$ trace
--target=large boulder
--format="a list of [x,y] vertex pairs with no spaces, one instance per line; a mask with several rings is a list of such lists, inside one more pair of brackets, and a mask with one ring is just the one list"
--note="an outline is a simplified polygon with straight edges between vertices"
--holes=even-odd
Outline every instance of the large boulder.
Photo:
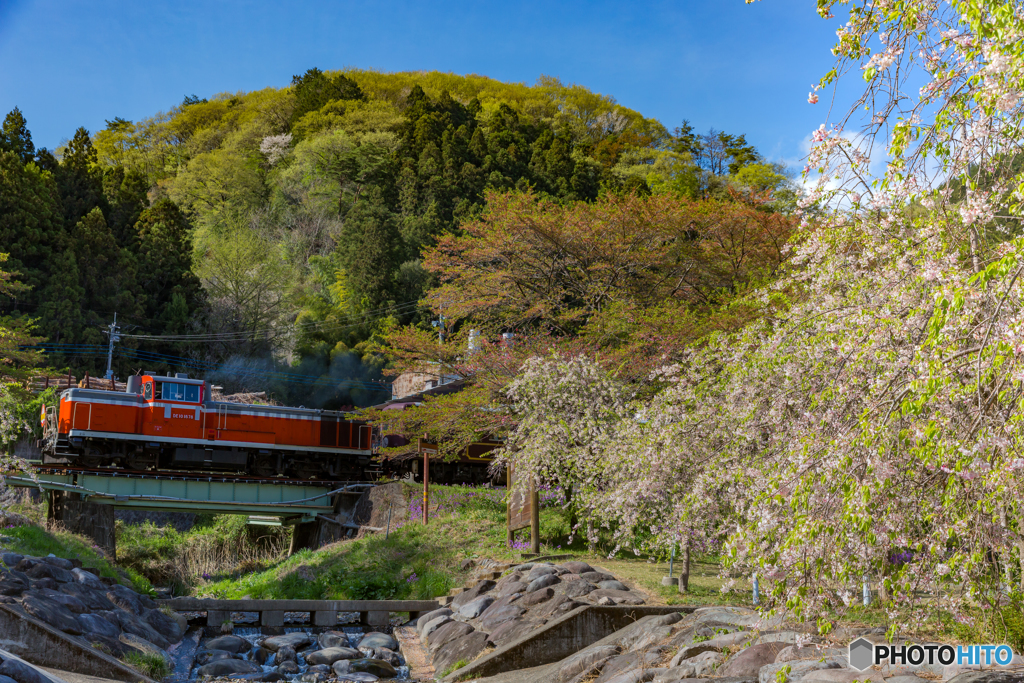
[[318,640],[319,644],[322,648],[343,647],[350,647],[351,644],[348,637],[344,632],[338,631],[327,631],[319,635]]
[[234,654],[248,652],[251,648],[251,644],[245,639],[235,635],[224,635],[212,639],[206,643],[207,650],[218,650]]
[[568,570],[570,573],[580,575],[586,572],[594,572],[593,568],[587,563],[580,561],[570,561],[562,564],[561,566]]
[[463,605],[459,610],[459,615],[464,618],[470,619],[474,619],[478,617],[495,601],[493,597],[488,595],[483,595]]
[[497,627],[490,635],[490,642],[497,647],[502,647],[523,637],[531,633],[545,623],[543,620],[537,622],[522,618],[518,618],[506,622]]
[[495,609],[489,608],[486,612],[482,614],[480,619],[481,625],[486,631],[490,631],[497,627],[501,624],[521,616],[527,611],[523,608],[514,604],[508,604]]
[[243,659],[240,655],[234,654],[221,650],[204,650],[196,653],[195,658],[195,663],[201,666],[211,662],[223,659]]
[[616,580],[606,580],[598,582],[597,587],[601,589],[609,590],[626,591],[630,590],[627,586]]
[[307,654],[305,657],[306,662],[311,665],[316,665],[321,664],[328,665],[332,665],[337,661],[343,659],[358,659],[362,658],[360,651],[356,649],[348,647],[330,647]]
[[464,605],[474,600],[485,593],[489,592],[496,585],[494,581],[486,580],[481,580],[471,588],[458,595],[452,600],[451,607],[454,610],[458,610]]
[[115,587],[110,587],[105,594],[107,599],[111,601],[116,606],[135,615],[141,615],[145,609],[140,600],[138,595],[130,591],[126,591],[114,590],[114,588],[120,588],[120,586]]
[[397,640],[390,635],[378,632],[369,632],[362,637],[357,645],[357,649],[372,649],[385,648],[395,650],[399,650],[399,644]]
[[648,653],[629,653],[612,657],[601,667],[601,674],[593,683],[607,683],[617,677],[631,671],[652,669],[660,659],[660,654],[650,652]]
[[287,660],[281,662],[276,668],[276,672],[283,675],[293,675],[299,673],[300,670],[297,662],[293,660]]
[[81,635],[83,630],[75,615],[62,605],[46,598],[34,595],[30,595],[23,598],[22,606],[30,615],[59,630],[72,635]]
[[132,634],[151,642],[165,650],[171,644],[158,632],[147,623],[128,611],[122,610],[116,610],[111,614],[114,614],[122,631],[126,633]]
[[566,582],[559,587],[559,592],[570,598],[578,598],[587,595],[595,590],[595,586],[586,580],[580,579]]
[[567,683],[577,677],[582,675],[599,671],[602,666],[613,657],[617,656],[620,652],[620,647],[612,645],[595,645],[586,648],[562,660],[558,673],[558,683]]
[[804,678],[808,673],[824,669],[840,669],[841,665],[838,660],[832,659],[823,661],[815,659],[816,660],[801,660],[782,663],[778,662],[763,666],[758,673],[759,683],[776,683],[778,672],[788,666],[787,683],[793,683]]
[[609,580],[615,580],[615,577],[604,572],[594,571],[580,573],[581,578],[595,584]]
[[499,587],[496,587],[494,592],[497,596],[502,597],[524,592],[528,586],[528,584],[521,581],[513,581]]
[[116,637],[112,637],[93,632],[84,634],[82,637],[96,649],[112,656],[123,659],[128,652],[138,652],[138,651],[120,641],[120,634]]
[[[73,570],[76,567],[72,560],[57,557],[51,554],[47,556],[40,558],[42,562],[69,571]],[[81,567],[81,562],[79,562],[77,566]]]
[[522,596],[515,604],[527,608],[537,605],[550,599],[555,595],[554,590],[550,587],[528,593]]
[[70,571],[74,577],[76,582],[91,588],[105,590],[106,587],[96,574],[80,568],[75,568]]
[[786,648],[786,644],[781,642],[766,642],[746,647],[731,658],[718,672],[721,676],[752,676],[757,674],[762,666],[774,663],[779,653]]
[[165,638],[169,642],[173,644],[179,642],[184,635],[180,628],[179,623],[170,616],[158,609],[145,610],[143,616],[144,621]]
[[61,605],[76,615],[85,613],[91,610],[80,600],[74,596],[62,592],[57,590],[44,589],[40,590],[34,589],[29,592],[34,595],[48,599]]
[[299,632],[270,637],[261,642],[263,647],[273,652],[277,652],[279,648],[287,645],[297,650],[305,647],[313,642],[311,636],[305,633]]
[[164,659],[168,666],[173,668],[173,661],[165,650],[152,643],[132,634],[122,633],[119,637],[120,642],[150,656],[158,656]]
[[453,621],[438,628],[427,640],[429,653],[434,653],[442,646],[451,641],[471,633],[475,630],[473,626],[464,622]]
[[68,583],[59,585],[60,592],[74,597],[81,601],[91,612],[100,611],[107,611],[116,609],[115,605],[105,596],[105,590],[98,590],[79,583]]
[[419,631],[429,622],[441,616],[451,616],[454,612],[446,606],[423,614],[419,617],[416,623],[416,627]]
[[531,593],[538,590],[552,586],[561,582],[560,578],[555,574],[547,574],[531,580],[525,591],[527,593]]
[[45,562],[40,562],[27,569],[26,574],[32,579],[38,579],[49,578],[59,583],[66,583],[75,581],[75,578],[71,571]]
[[275,661],[279,664],[290,661],[290,662],[298,662],[298,655],[295,649],[289,645],[283,645],[277,650]]
[[25,591],[29,589],[29,583],[23,580],[13,572],[0,570],[0,595],[15,596],[21,595]]
[[446,643],[437,650],[433,657],[433,664],[436,672],[443,673],[454,664],[463,660],[471,662],[483,651],[488,642],[488,634],[478,631],[474,631]]
[[529,583],[543,576],[550,575],[558,575],[558,569],[551,565],[540,564],[532,567],[525,580]]
[[392,665],[383,660],[372,658],[364,658],[349,661],[349,673],[359,673],[370,674],[380,678],[396,678],[397,672]]
[[98,634],[117,639],[121,632],[120,627],[101,617],[93,614],[88,613],[77,616],[77,619],[83,629],[84,633],[88,635]]
[[40,671],[34,667],[15,659],[6,659],[0,666],[0,676],[4,676],[14,680],[18,683],[51,683],[51,681]]
[[453,621],[454,621],[451,617],[443,615],[435,618],[426,624],[424,626],[420,633],[421,640],[425,641],[429,639],[430,635],[439,628],[444,625]]
[[[261,671],[261,667],[254,663],[248,661],[236,659],[220,659],[209,663],[199,668],[196,674],[200,677],[207,676],[222,677],[237,674],[247,674]],[[298,670],[296,666],[296,674]]]
[[9,552],[0,553],[0,562],[1,562],[8,567],[14,567],[24,559],[24,555]]
[[631,651],[640,651],[648,648],[670,636],[672,632],[672,625],[681,620],[682,616],[677,612],[664,615],[653,615],[643,618],[632,625],[627,632],[621,635],[618,642],[623,649]]

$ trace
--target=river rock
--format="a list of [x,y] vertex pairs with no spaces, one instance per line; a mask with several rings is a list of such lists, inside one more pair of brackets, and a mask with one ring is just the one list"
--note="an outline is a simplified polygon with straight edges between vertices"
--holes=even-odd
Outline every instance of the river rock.
[[474,600],[463,605],[459,610],[459,615],[468,619],[474,619],[478,617],[495,601],[493,597],[486,595],[478,597]]
[[50,600],[63,606],[71,612],[75,614],[82,614],[90,611],[88,607],[80,600],[75,596],[56,590],[45,589],[47,590],[32,590],[36,595]]
[[279,648],[287,645],[296,650],[301,649],[313,642],[311,636],[305,633],[299,632],[270,637],[261,642],[263,647],[276,653]]
[[615,577],[607,573],[596,571],[590,571],[588,572],[584,572],[580,574],[581,578],[595,584],[602,582],[602,581],[615,580]]
[[349,673],[367,673],[375,676],[379,678],[393,678],[397,676],[397,670],[387,662],[382,660],[369,658],[350,660],[349,665]]
[[325,674],[319,671],[310,671],[308,670],[297,679],[301,683],[320,683],[328,678],[328,674]]
[[[261,670],[259,666],[251,662],[231,658],[233,659],[222,659],[213,661],[199,668],[197,672],[197,676],[214,676],[218,677],[236,674],[243,674],[254,673]],[[296,665],[294,673],[298,673],[298,668]]]
[[463,660],[470,662],[486,647],[488,640],[488,634],[479,631],[475,631],[449,641],[439,648],[433,656],[433,664],[436,671],[442,673],[458,661]]
[[521,581],[514,581],[506,584],[499,589],[495,589],[495,594],[500,597],[504,597],[506,596],[525,592],[528,584]]
[[417,630],[422,630],[423,627],[432,620],[442,616],[449,616],[453,614],[452,610],[446,607],[443,607],[423,614],[417,621],[416,626]]
[[0,595],[16,596],[21,594],[29,588],[29,583],[16,576],[13,572],[0,570]]
[[526,580],[528,583],[547,575],[557,575],[558,571],[556,567],[549,565],[537,565],[532,568],[527,576]]
[[580,575],[586,572],[594,572],[593,568],[587,563],[580,561],[570,561],[568,562],[564,562],[561,566],[568,570],[570,573]]
[[486,631],[490,631],[503,623],[521,616],[527,611],[517,605],[509,604],[511,605],[505,605],[493,610],[489,608],[481,617],[481,625]]
[[[338,677],[339,683],[371,683],[380,680],[377,676],[369,673],[359,672],[352,672],[348,670],[349,660],[342,660],[335,664],[334,672]],[[339,671],[343,664],[344,666],[343,670]]]
[[24,555],[15,553],[5,552],[0,555],[0,562],[1,562],[8,567],[14,567],[24,559]]
[[534,563],[523,563],[514,567],[513,571],[521,573],[530,571],[535,565]]
[[660,657],[657,653],[650,652],[648,653],[628,653],[612,657],[605,663],[601,670],[601,674],[595,682],[606,683],[620,675],[637,669],[642,670],[650,669],[659,661]]
[[59,584],[59,591],[64,594],[73,596],[79,600],[87,607],[89,612],[102,611],[108,611],[116,609],[116,608],[105,595],[105,593],[91,588],[82,584],[76,583]]
[[562,660],[561,664],[558,670],[558,682],[567,683],[578,676],[600,670],[600,666],[620,653],[620,647],[613,645],[594,645],[586,648]]
[[279,648],[276,654],[275,662],[279,664],[288,661],[298,662],[298,656],[296,650],[292,647],[288,645],[284,645]]
[[250,650],[251,644],[243,638],[233,635],[225,635],[214,638],[207,642],[206,647],[210,650],[219,650],[235,654],[246,652]]
[[51,590],[55,592],[57,591],[61,584],[49,577],[38,579],[30,579],[32,588],[39,590],[46,591]]
[[778,662],[763,666],[758,673],[759,683],[775,683],[777,673],[785,667],[790,667],[787,679],[788,683],[793,683],[803,678],[809,673],[823,669],[837,669],[842,667],[837,660],[820,661],[816,660],[801,660],[782,663]]
[[107,599],[120,608],[135,615],[141,615],[145,609],[137,597],[112,590],[107,590],[106,595]]
[[446,616],[439,616],[426,624],[420,633],[422,641],[426,641],[433,632],[442,626],[453,621],[452,617]]
[[129,612],[124,610],[117,610],[111,613],[115,615],[119,625],[123,632],[132,634],[149,641],[164,649],[171,645],[168,641],[147,623],[143,621],[136,616]]
[[307,667],[307,673],[330,675],[332,671],[331,667],[323,664],[319,664]]
[[74,575],[70,571],[45,562],[37,563],[25,572],[32,579],[38,579],[49,578],[61,583],[65,583],[75,581]]
[[490,642],[497,647],[501,647],[518,639],[532,632],[544,623],[544,621],[536,622],[521,618],[517,618],[506,622],[497,627],[490,635]]
[[299,673],[300,669],[296,661],[292,660],[287,660],[279,663],[275,670],[282,675],[293,675]]
[[121,633],[121,629],[102,617],[92,614],[87,613],[78,616],[77,619],[82,627],[84,632],[89,635],[98,634],[117,639]]
[[779,653],[786,647],[786,643],[774,642],[766,642],[747,647],[731,658],[718,672],[721,676],[752,676],[757,674],[762,666],[774,663]]
[[104,585],[97,575],[84,569],[79,568],[75,568],[70,571],[77,583],[95,589],[105,589]]
[[173,644],[180,641],[183,635],[178,622],[170,616],[158,609],[150,609],[143,614],[143,618],[150,626],[164,637],[169,642]]
[[579,579],[572,581],[563,583],[560,592],[570,598],[577,598],[588,594],[595,590],[595,586],[586,580]]
[[623,591],[629,591],[629,588],[617,580],[605,580],[598,583],[597,587],[601,589]]
[[359,642],[357,648],[367,648],[374,649],[384,647],[396,651],[399,647],[398,641],[390,635],[378,632],[370,632],[363,636]]
[[404,660],[400,654],[388,648],[378,648],[374,651],[376,655],[372,658],[385,661],[395,667],[404,665]]
[[548,600],[554,596],[554,590],[548,587],[524,595],[516,601],[516,604],[522,607],[528,608]]
[[344,632],[338,631],[327,631],[319,635],[318,640],[319,644],[322,648],[341,647],[350,647],[350,642],[348,637]]
[[240,656],[221,650],[206,650],[195,653],[195,662],[201,666],[214,661],[218,661],[224,659],[239,659]]
[[43,597],[28,595],[22,600],[22,607],[32,616],[66,633],[73,635],[81,635],[83,630],[75,615],[61,605]]
[[428,639],[428,651],[433,654],[441,647],[452,640],[459,638],[473,632],[475,630],[473,626],[464,622],[453,621],[438,628]]
[[19,683],[50,683],[52,682],[37,669],[21,661],[13,659],[6,659],[0,666],[0,675],[5,676]]
[[361,655],[359,650],[348,647],[330,647],[310,653],[304,657],[307,663],[313,665],[321,664],[330,666],[335,662],[342,659],[359,659]]
[[538,590],[560,583],[560,580],[557,575],[552,573],[550,574],[543,575],[531,581],[527,587],[524,593],[531,593]]
[[[69,571],[73,570],[75,566],[72,560],[57,557],[52,554],[48,555],[48,556],[41,558],[42,562]],[[78,566],[81,566],[80,562]]]
[[265,673],[257,680],[267,683],[278,683],[282,681],[286,681],[288,679],[286,677],[276,671],[271,670]]
[[477,598],[481,595],[490,591],[496,585],[494,581],[488,580],[481,580],[471,588],[458,595],[452,600],[451,607],[453,610],[457,610]]
[[135,651],[135,649],[121,642],[119,638],[120,634],[116,637],[112,637],[93,632],[84,634],[82,637],[86,640],[96,649],[117,658],[123,659],[127,652]]

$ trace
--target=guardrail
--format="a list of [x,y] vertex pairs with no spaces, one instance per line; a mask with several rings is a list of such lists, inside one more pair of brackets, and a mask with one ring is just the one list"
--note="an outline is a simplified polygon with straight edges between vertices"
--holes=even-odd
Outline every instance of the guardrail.
[[311,626],[330,627],[338,624],[338,613],[360,612],[360,623],[374,627],[388,626],[390,613],[409,613],[411,618],[417,618],[424,613],[440,608],[437,600],[284,600],[262,599],[248,599],[232,600],[180,597],[158,600],[159,604],[180,612],[206,612],[207,628],[214,628],[231,619],[231,613],[258,613],[258,622],[261,627],[272,628],[283,628],[285,612],[309,613]]

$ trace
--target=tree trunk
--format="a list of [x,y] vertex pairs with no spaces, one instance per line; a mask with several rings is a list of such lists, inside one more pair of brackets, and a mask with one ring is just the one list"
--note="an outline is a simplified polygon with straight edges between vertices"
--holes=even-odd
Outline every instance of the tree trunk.
[[688,587],[690,571],[690,559],[691,555],[690,550],[690,542],[688,538],[684,543],[683,548],[683,568],[679,580],[679,588],[680,592],[688,592]]

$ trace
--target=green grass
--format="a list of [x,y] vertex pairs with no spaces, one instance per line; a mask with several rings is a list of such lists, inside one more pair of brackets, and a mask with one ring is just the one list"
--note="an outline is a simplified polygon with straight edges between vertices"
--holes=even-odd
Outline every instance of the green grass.
[[124,660],[127,664],[148,677],[158,681],[166,677],[171,673],[171,668],[162,656],[155,653],[146,653],[134,651],[125,654]]
[[441,677],[445,677],[458,670],[468,665],[468,660],[462,659],[457,661],[447,668],[443,673]]
[[[10,539],[5,544],[12,552],[28,555],[39,556],[54,555],[65,559],[78,558],[84,566],[96,571],[101,576],[112,578],[123,582],[124,578],[115,567],[88,538],[59,530],[49,531],[33,524],[26,524],[10,528],[0,529],[0,533]],[[148,594],[153,592],[153,587],[145,577],[130,569],[123,569],[134,589],[139,592]]]
[[181,532],[172,527],[158,527],[151,523],[127,525],[119,521],[116,526],[118,563],[138,572],[155,584],[172,586],[178,594],[187,593],[208,582],[240,577],[262,570],[282,557],[290,539],[290,529],[247,525],[247,517],[238,515],[199,515],[191,528]]

